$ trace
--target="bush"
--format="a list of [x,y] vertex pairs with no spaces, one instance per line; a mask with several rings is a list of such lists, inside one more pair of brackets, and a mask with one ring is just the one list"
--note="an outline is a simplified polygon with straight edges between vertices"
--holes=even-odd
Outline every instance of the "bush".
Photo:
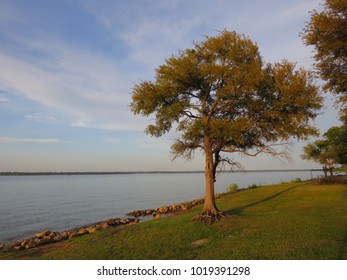
[[235,183],[230,184],[227,188],[227,192],[230,193],[234,193],[238,191],[238,185]]
[[298,177],[294,179],[290,182],[293,183],[298,183],[302,182],[301,178]]
[[259,187],[256,183],[252,183],[254,184],[248,186],[248,189],[254,189]]

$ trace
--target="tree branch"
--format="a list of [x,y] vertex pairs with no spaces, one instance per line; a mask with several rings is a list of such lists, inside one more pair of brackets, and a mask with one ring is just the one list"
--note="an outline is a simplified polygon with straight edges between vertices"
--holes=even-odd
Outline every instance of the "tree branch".
[[238,149],[221,149],[222,152],[231,153],[239,153],[244,154],[251,157],[255,157],[260,154],[265,153],[263,154],[268,154],[274,157],[284,158],[286,160],[290,160],[291,158],[289,154],[286,149],[282,151],[277,151],[271,147],[278,146],[285,146],[290,144],[288,143],[281,143],[279,144],[273,144],[262,147],[261,147],[254,152],[255,153],[247,152],[246,150]]
[[190,118],[198,119],[200,118],[189,111],[185,110],[183,110],[184,115],[185,115]]
[[190,142],[191,143],[180,141],[182,140],[177,140],[176,143],[173,144],[171,148],[172,151],[171,152],[173,156],[173,160],[174,160],[179,157],[183,157],[187,159],[187,160],[191,160],[193,158],[193,154],[195,149],[199,148],[204,150],[204,146],[199,144]]

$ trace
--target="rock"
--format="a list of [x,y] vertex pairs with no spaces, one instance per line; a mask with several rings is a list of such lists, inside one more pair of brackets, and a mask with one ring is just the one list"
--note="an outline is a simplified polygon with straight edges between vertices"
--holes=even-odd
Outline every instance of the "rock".
[[37,246],[42,245],[43,244],[43,240],[38,238],[34,238],[34,241],[33,241],[36,247]]
[[49,240],[53,240],[54,238],[57,234],[56,232],[52,232],[47,236],[51,239]]
[[167,213],[169,209],[167,206],[163,206],[159,208],[158,207],[157,212],[162,213]]
[[120,224],[122,220],[120,219],[110,219],[106,221],[107,225],[111,226],[115,226]]
[[85,230],[87,230],[89,234],[95,233],[97,231],[96,227],[89,227]]
[[95,227],[97,230],[101,230],[102,228],[100,223],[98,224],[96,224]]
[[180,208],[185,211],[186,210],[189,208],[184,204],[181,204]]
[[132,220],[129,224],[130,225],[138,224],[139,222],[139,220],[137,219]]
[[59,234],[55,236],[54,237],[52,241],[55,242],[59,242],[63,240],[62,236]]
[[70,232],[68,235],[68,239],[71,239],[75,237],[76,235],[76,233],[74,232]]
[[157,220],[161,218],[161,216],[162,215],[159,214],[155,215],[154,219],[155,217],[155,220]]
[[36,246],[33,239],[29,240],[28,242],[24,247],[26,250],[36,247]]
[[42,240],[42,245],[46,244],[51,243],[51,238],[48,236],[44,236],[40,239]]
[[69,235],[68,232],[65,231],[60,234],[60,235],[62,238],[62,240],[64,240],[68,239]]
[[80,235],[78,236],[83,235],[84,235],[88,233],[88,231],[84,228],[80,228],[77,233],[77,235]]
[[0,244],[0,252],[3,248],[4,250],[5,245],[4,244]]
[[21,246],[16,246],[12,248],[15,250],[21,250],[24,248]]
[[102,222],[101,224],[100,222],[101,229],[107,229],[109,226],[107,222]]
[[35,237],[40,238],[44,237],[45,236],[50,234],[52,232],[50,230],[47,230],[40,232],[35,235]]

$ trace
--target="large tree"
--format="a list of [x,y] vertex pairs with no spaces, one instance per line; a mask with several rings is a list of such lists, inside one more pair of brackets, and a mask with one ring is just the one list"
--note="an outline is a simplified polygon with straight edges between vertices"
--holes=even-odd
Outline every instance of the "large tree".
[[311,13],[311,17],[304,30],[302,36],[306,45],[312,45],[315,49],[315,53],[314,57],[317,61],[316,66],[319,71],[321,78],[326,81],[324,89],[332,92],[338,96],[340,103],[345,114],[347,114],[347,110],[346,106],[347,102],[347,0],[324,0],[323,10],[319,12],[315,10]]
[[264,64],[258,50],[257,45],[246,36],[224,30],[214,37],[208,37],[203,41],[194,43],[193,48],[182,51],[168,59],[156,69],[155,81],[144,81],[135,85],[132,94],[131,108],[134,113],[155,118],[155,123],[148,126],[146,132],[152,136],[159,137],[170,131],[172,127],[176,128],[179,139],[171,146],[174,157],[182,156],[189,159],[193,157],[196,150],[202,151],[205,156],[205,169],[206,189],[203,216],[215,219],[221,214],[216,205],[214,195],[214,185],[217,167],[224,162],[233,163],[225,155],[229,153],[239,153],[251,156],[255,156],[261,153],[268,153],[274,156],[286,155],[281,148],[277,150],[278,146],[288,142],[291,137],[303,138],[316,133],[316,129],[309,124],[309,120],[315,117],[321,106],[322,99],[310,73],[301,68],[295,70],[295,64],[285,61],[273,64]]

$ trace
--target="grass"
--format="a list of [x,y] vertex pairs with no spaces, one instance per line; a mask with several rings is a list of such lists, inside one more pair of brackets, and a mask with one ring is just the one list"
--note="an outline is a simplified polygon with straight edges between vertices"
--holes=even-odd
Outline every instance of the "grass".
[[314,181],[264,186],[228,194],[219,199],[217,203],[220,209],[229,215],[218,223],[211,225],[191,221],[201,210],[201,205],[182,214],[163,219],[150,221],[138,224],[114,228],[83,236],[59,243],[44,246],[25,251],[0,253],[0,259],[326,259],[347,259],[347,184],[319,185]]

